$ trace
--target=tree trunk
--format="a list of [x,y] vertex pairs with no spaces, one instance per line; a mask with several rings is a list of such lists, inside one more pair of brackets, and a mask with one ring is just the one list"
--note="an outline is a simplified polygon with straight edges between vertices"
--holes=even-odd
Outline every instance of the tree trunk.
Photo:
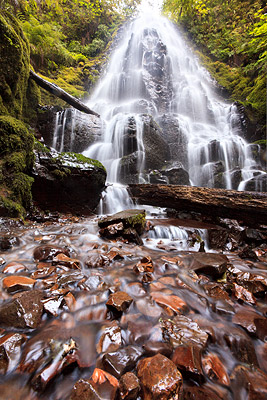
[[30,78],[32,79],[40,86],[44,89],[56,96],[65,101],[72,106],[80,111],[84,112],[88,114],[92,114],[97,116],[100,117],[99,114],[98,114],[89,108],[79,100],[74,97],[55,84],[48,81],[42,78],[35,73],[31,70],[30,73]]
[[239,220],[248,225],[267,224],[267,193],[262,193],[221,189],[214,189],[202,187],[197,187],[174,185],[146,184],[129,184],[129,190],[133,198],[143,204],[162,207],[172,208],[178,210],[194,211],[209,216],[229,218]]

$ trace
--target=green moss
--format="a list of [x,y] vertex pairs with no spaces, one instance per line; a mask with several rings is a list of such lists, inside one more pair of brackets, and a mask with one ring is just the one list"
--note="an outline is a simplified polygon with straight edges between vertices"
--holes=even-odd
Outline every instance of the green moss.
[[49,147],[48,149],[43,143],[42,143],[36,139],[35,138],[34,145],[34,150],[36,150],[38,152],[46,153],[50,153]]
[[31,190],[31,186],[34,180],[34,179],[25,174],[21,172],[17,172],[13,176],[12,182],[9,183],[9,186],[12,191],[11,199],[20,203],[21,205],[27,209],[31,206],[32,198]]
[[51,172],[54,176],[61,180],[62,180],[71,174],[71,173],[70,169],[66,168],[63,169],[65,170],[62,170],[56,169]]
[[146,222],[146,213],[141,213],[133,216],[129,217],[128,221],[130,226],[131,226],[136,229],[138,226],[139,228],[136,230],[140,230],[140,228],[141,226],[141,230],[143,230],[145,226]]
[[0,216],[5,217],[18,218],[22,218],[26,216],[26,213],[24,208],[18,203],[9,199],[2,195],[0,195]]
[[86,164],[91,165],[94,167],[102,169],[105,171],[106,171],[105,167],[103,165],[100,161],[96,160],[86,157],[83,155],[78,153],[64,152],[62,153],[60,153],[58,157],[54,160],[59,160],[63,162],[73,162],[81,164]]
[[19,172],[23,172],[26,168],[26,156],[24,151],[22,152],[15,152],[5,157],[5,169],[8,171],[12,170],[11,171],[16,173]]
[[0,153],[2,156],[15,152],[22,151],[25,155],[26,169],[31,170],[33,163],[34,155],[33,157],[33,152],[34,138],[33,134],[29,132],[24,123],[12,117],[8,116],[0,116]]
[[1,61],[0,70],[0,86],[1,100],[0,104],[3,112],[7,112],[18,118],[22,116],[24,102],[25,102],[28,83],[29,71],[29,58],[30,60],[29,44],[23,33],[17,20],[12,15],[7,12],[3,12],[0,16],[0,35],[1,39],[0,44],[0,57]]

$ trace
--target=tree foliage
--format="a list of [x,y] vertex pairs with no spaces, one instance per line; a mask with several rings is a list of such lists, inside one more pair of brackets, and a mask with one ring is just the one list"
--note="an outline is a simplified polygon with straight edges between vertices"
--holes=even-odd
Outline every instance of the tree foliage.
[[[266,112],[266,86],[267,52],[267,11],[266,2],[259,0],[217,0],[164,0],[164,10],[167,15],[187,29],[194,42],[210,55],[215,63],[209,63],[216,78],[223,78],[224,85],[232,92],[233,98],[253,107],[257,112],[260,119],[264,124]],[[223,66],[226,62],[229,67]]]

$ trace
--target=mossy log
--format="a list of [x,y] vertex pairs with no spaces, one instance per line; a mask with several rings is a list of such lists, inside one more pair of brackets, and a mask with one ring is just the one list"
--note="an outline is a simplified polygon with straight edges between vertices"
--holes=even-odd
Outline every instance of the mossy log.
[[84,112],[88,114],[92,114],[98,116],[99,118],[99,114],[95,112],[88,107],[79,100],[74,97],[55,84],[48,81],[42,78],[34,72],[31,69],[30,74],[30,78],[31,78],[40,86],[44,89],[56,96],[65,101],[72,106],[80,111]]
[[146,184],[130,184],[129,189],[133,198],[141,203],[154,206],[172,208],[180,211],[185,210],[198,212],[204,215],[235,219],[248,225],[267,224],[267,193],[262,193],[243,191],[243,192],[232,190],[174,185]]

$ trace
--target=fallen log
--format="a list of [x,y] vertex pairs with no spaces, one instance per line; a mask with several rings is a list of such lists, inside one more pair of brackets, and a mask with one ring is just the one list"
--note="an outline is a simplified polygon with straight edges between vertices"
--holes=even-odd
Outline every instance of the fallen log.
[[79,100],[74,97],[55,84],[48,81],[42,78],[34,72],[31,69],[30,74],[30,78],[34,80],[39,86],[68,103],[69,104],[80,111],[100,117],[98,113],[95,112],[88,107]]
[[154,206],[170,208],[177,210],[195,211],[204,215],[234,219],[241,221],[245,224],[250,225],[267,224],[267,193],[250,192],[244,191],[243,192],[232,190],[174,185],[146,184],[129,184],[129,190],[132,197],[140,203]]

